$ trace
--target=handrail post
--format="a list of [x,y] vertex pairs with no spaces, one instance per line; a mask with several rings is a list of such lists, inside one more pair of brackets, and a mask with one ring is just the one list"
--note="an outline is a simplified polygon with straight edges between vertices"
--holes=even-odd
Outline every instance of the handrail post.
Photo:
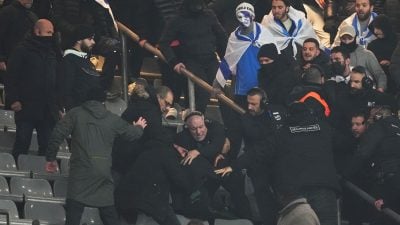
[[128,98],[128,70],[127,72],[128,64],[128,54],[127,43],[127,39],[124,33],[122,32],[120,32],[121,42],[122,49],[121,60],[121,66],[122,82],[123,97],[125,101],[125,102],[127,106],[129,101]]
[[191,79],[187,79],[188,83],[188,91],[189,107],[190,111],[194,111],[196,110],[195,103],[195,90],[193,81]]

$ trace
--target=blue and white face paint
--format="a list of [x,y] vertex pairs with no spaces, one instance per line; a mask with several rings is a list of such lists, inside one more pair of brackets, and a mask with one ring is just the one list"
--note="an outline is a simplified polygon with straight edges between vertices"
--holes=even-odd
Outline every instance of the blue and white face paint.
[[240,24],[244,27],[249,28],[253,21],[253,19],[249,12],[244,11],[240,11],[236,13],[236,17]]
[[247,28],[251,26],[255,17],[254,8],[251,4],[244,2],[240,4],[239,4],[236,9],[236,17],[239,22],[243,27]]

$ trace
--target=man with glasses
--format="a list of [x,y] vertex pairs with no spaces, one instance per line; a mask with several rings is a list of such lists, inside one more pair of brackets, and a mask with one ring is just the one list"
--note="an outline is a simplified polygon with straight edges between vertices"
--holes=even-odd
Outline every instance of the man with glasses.
[[172,133],[164,127],[162,125],[162,118],[163,114],[167,113],[173,102],[174,97],[171,89],[165,86],[161,86],[156,89],[154,89],[142,81],[137,81],[130,97],[128,108],[122,113],[121,118],[127,121],[135,120],[141,117],[145,118],[147,122],[147,126],[142,137],[138,141],[130,142],[123,141],[118,139],[114,144],[113,163],[113,169],[121,175],[125,174],[126,172],[135,160],[139,154],[146,150],[156,146],[164,146],[172,144]]

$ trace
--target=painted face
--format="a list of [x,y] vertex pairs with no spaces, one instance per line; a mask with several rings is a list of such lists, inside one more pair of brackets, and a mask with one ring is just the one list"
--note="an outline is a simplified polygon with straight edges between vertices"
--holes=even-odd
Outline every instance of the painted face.
[[356,3],[355,8],[357,16],[360,21],[364,21],[368,19],[369,19],[370,16],[373,9],[373,6],[370,5],[369,0],[356,0]]
[[239,22],[242,26],[247,28],[248,26],[249,28],[253,21],[253,19],[249,12],[243,11],[239,11],[238,13],[237,11],[236,17]]
[[351,122],[352,128],[351,126],[353,136],[357,138],[358,138],[364,133],[367,128],[365,121],[365,118],[362,116],[355,116],[357,117],[353,117]]

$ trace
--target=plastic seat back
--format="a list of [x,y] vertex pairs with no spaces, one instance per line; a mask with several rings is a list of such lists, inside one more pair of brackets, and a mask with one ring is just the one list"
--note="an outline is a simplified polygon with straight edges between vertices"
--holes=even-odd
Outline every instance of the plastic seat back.
[[[18,220],[19,218],[18,211],[16,205],[13,201],[9,200],[6,200],[0,199],[0,209],[1,209],[5,210],[9,212],[9,216],[10,220]],[[1,220],[4,221],[5,221],[5,216],[0,216]]]
[[43,179],[35,179],[16,177],[12,177],[10,182],[10,186],[11,194],[14,194],[18,196],[23,196],[40,197],[49,198],[53,197],[53,193],[50,185],[48,181]]
[[[45,169],[46,160],[44,156],[29,155],[21,154],[18,158],[18,166],[19,170],[24,171],[31,171],[35,173],[48,174],[46,170]],[[59,174],[59,171],[57,171],[56,174]]]
[[0,194],[6,195],[10,193],[9,190],[9,186],[7,180],[4,178],[6,177],[0,176]]
[[16,164],[14,158],[10,153],[6,153],[2,152],[1,154],[0,152],[0,170],[9,171],[16,171],[17,169]]
[[49,222],[47,223],[51,224],[65,224],[65,211],[62,205],[60,204],[55,203],[37,202],[26,202],[24,208],[24,218],[29,219],[30,219]]

